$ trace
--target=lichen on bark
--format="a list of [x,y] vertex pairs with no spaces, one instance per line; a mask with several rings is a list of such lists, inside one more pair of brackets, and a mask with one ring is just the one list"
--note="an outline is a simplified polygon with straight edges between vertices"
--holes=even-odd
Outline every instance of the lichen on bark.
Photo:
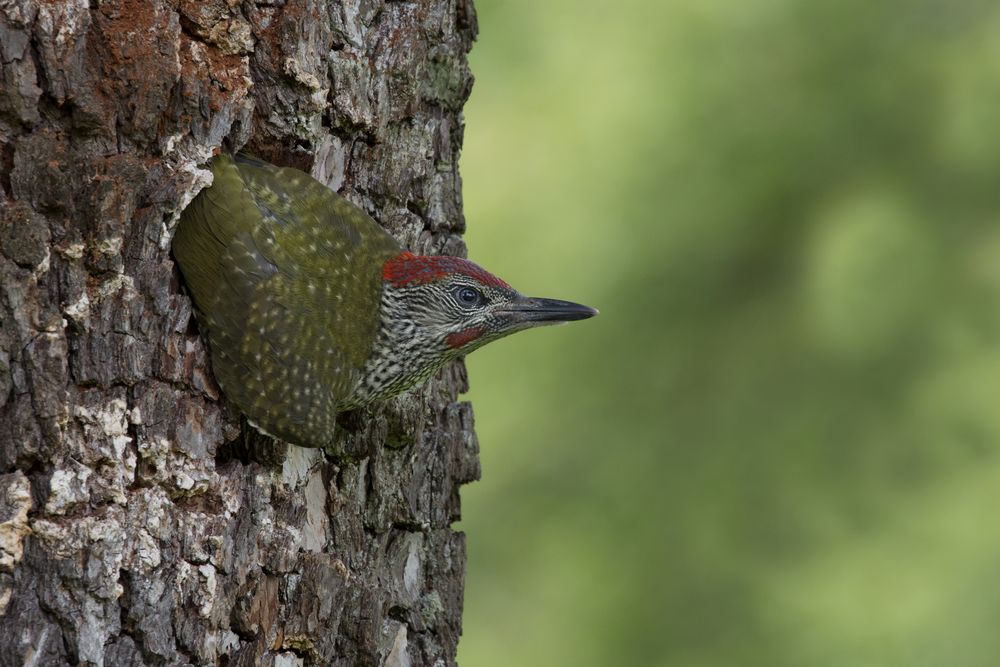
[[472,82],[466,59],[477,25],[469,0],[390,2],[374,0],[67,0],[60,2],[0,1],[0,665],[302,665],[453,665],[461,622],[464,538],[450,527],[459,516],[458,488],[480,474],[470,406],[456,398],[465,387],[464,367],[453,364],[421,390],[374,410],[343,417],[336,456],[272,443],[247,432],[218,389],[168,247],[178,213],[210,179],[204,162],[218,151],[246,148],[273,162],[301,167],[361,206],[413,251],[464,254],[461,185],[457,167],[463,125],[460,112]]

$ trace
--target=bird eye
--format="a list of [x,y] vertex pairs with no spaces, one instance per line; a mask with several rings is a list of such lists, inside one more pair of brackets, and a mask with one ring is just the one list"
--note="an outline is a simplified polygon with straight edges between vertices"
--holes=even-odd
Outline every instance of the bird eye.
[[456,298],[460,304],[467,306],[474,306],[480,304],[484,298],[482,294],[476,289],[469,287],[460,287],[454,293]]

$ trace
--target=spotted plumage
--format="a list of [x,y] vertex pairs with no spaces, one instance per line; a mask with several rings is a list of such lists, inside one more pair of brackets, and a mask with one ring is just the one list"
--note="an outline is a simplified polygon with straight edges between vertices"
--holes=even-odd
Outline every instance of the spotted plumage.
[[248,156],[220,157],[213,161],[214,184],[200,193],[182,215],[172,247],[193,299],[200,326],[209,342],[215,376],[226,395],[261,431],[302,446],[323,446],[331,441],[338,412],[392,396],[426,379],[446,362],[519,329],[588,317],[597,311],[567,302],[527,298],[479,266],[460,258],[419,256],[402,250],[393,238],[360,209],[299,170],[272,166]]

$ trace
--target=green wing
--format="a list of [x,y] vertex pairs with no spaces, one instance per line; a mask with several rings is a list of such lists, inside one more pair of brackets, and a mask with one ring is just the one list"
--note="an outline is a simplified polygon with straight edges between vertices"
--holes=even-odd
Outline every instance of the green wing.
[[199,322],[209,339],[215,375],[226,394],[259,428],[278,437],[303,446],[322,446],[332,438],[336,412],[353,388],[377,335],[383,262],[401,251],[397,243],[363,211],[299,170],[277,167],[240,154],[235,159],[223,155],[213,161],[214,184],[200,193],[182,215],[173,243],[173,251],[195,302]]

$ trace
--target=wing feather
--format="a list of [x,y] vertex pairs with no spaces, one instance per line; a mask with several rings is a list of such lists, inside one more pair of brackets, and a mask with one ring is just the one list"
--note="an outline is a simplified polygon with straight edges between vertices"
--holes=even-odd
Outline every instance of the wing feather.
[[227,396],[261,429],[297,444],[319,446],[331,439],[337,407],[347,402],[378,332],[382,263],[400,252],[399,244],[362,211],[301,171],[271,165],[241,154],[235,158],[221,156],[213,161],[214,185],[202,191],[182,214],[174,241],[174,253],[194,299],[197,315],[210,343],[215,374]]

